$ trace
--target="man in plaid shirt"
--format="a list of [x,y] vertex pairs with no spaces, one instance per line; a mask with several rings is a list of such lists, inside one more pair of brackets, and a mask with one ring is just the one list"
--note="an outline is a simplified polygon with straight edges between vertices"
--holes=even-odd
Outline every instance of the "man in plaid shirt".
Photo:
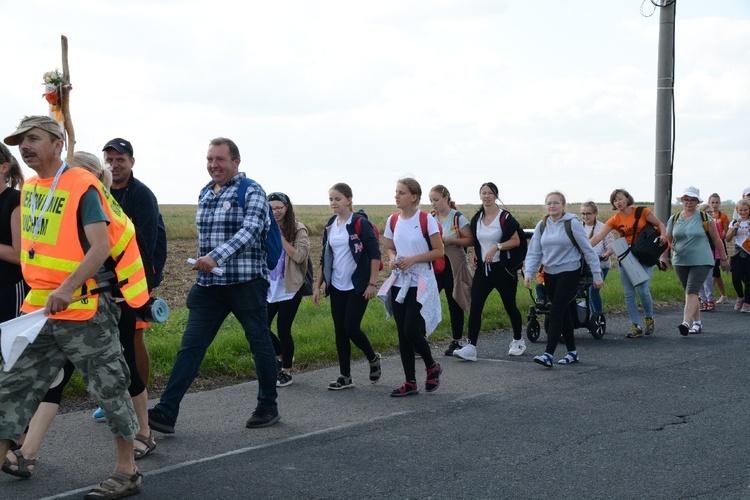
[[238,187],[245,174],[239,172],[240,154],[235,142],[225,138],[216,138],[210,142],[207,157],[207,169],[212,180],[201,190],[196,219],[199,238],[199,256],[193,267],[198,273],[195,285],[191,288],[186,303],[189,315],[181,346],[167,385],[158,404],[149,411],[149,425],[155,430],[165,433],[173,433],[181,401],[197,374],[207,349],[214,339],[225,318],[231,311],[241,324],[253,354],[258,382],[258,402],[255,410],[246,424],[247,429],[274,425],[280,418],[277,410],[276,361],[267,321],[267,294],[269,274],[266,263],[266,252],[264,242],[270,223],[269,205],[263,188],[254,181],[248,186],[242,206],[238,199]]

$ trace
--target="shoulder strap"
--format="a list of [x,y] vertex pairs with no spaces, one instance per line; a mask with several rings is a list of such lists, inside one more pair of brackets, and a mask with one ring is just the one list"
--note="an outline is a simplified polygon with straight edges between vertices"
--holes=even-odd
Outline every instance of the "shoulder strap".
[[502,210],[502,213],[499,218],[499,222],[501,229],[502,230],[509,215],[509,212],[506,210]]
[[708,216],[705,211],[700,211],[704,230],[707,234],[709,234],[708,221]]
[[633,228],[633,235],[631,243],[631,245],[635,244],[636,240],[637,232],[638,222],[643,211],[644,206],[638,206],[640,207],[636,207],[635,218],[635,220]]
[[420,216],[419,214],[420,222],[420,226],[422,230],[423,236],[427,238],[428,236],[428,223],[427,218],[428,214],[424,211],[420,211]]
[[395,229],[397,221],[397,217],[401,216],[400,215],[400,212],[395,212],[390,218],[390,228],[392,233],[395,232]]
[[541,221],[540,230],[540,236],[542,235],[546,228],[547,216],[546,214]]
[[[353,223],[355,231],[355,232],[360,239],[361,239],[362,233],[362,216],[357,216],[359,217],[353,217]],[[356,213],[353,215],[357,215]]]
[[245,197],[247,190],[248,186],[254,181],[246,176],[239,182],[237,194],[238,203],[241,208],[245,213]]
[[567,234],[572,243],[578,251],[582,254],[582,252],[572,232],[572,230],[571,219],[568,219],[564,221],[564,227]]

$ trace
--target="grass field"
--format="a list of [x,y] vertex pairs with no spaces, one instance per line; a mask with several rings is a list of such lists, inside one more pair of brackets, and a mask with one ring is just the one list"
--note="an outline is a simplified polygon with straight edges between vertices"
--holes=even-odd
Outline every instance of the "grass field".
[[[165,385],[178,351],[188,314],[183,302],[194,279],[194,273],[185,263],[185,257],[193,255],[197,248],[195,222],[195,205],[166,205],[161,207],[168,233],[169,253],[164,283],[156,292],[167,299],[171,308],[170,318],[164,323],[153,327],[146,332],[152,367],[151,389],[157,393]],[[212,387],[219,383],[230,383],[254,378],[254,366],[244,335],[238,323],[232,318],[226,322],[207,354],[194,387]],[[302,302],[293,327],[296,348],[295,355],[295,370],[335,363],[337,359],[328,300],[324,300],[320,307],[315,307],[306,297]],[[361,325],[377,351],[385,353],[397,350],[397,337],[394,321],[386,322],[383,304],[378,300],[372,300]],[[295,206],[296,217],[307,226],[311,237],[311,254],[314,263],[320,258],[322,229],[331,215],[329,206]],[[672,270],[664,273],[655,271],[651,290],[655,303],[674,303],[683,301],[683,292]],[[483,330],[507,330],[510,326],[507,316],[497,294],[492,294],[486,305],[483,316]],[[623,293],[616,268],[609,275],[602,293],[606,314],[624,311]],[[525,228],[532,228],[545,212],[541,205],[506,206]],[[388,216],[396,211],[394,206],[372,205],[353,208],[363,208],[382,233]],[[444,320],[429,340],[434,344],[446,344],[450,334],[445,297],[442,293]],[[519,285],[516,302],[525,317],[531,302],[528,290]],[[80,396],[85,390],[78,375],[68,387],[68,391]],[[609,204],[599,203],[600,220],[604,220],[612,213]],[[474,214],[479,206],[465,206],[457,207],[468,217]],[[580,213],[580,203],[567,206],[569,212]],[[386,277],[387,265],[380,277],[381,282]],[[353,356],[362,356],[358,349],[353,349]],[[608,332],[607,335],[621,335],[626,332]]]

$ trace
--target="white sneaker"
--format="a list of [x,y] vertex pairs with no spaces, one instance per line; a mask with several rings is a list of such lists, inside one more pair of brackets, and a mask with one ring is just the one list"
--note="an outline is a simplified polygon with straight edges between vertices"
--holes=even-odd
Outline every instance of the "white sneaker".
[[468,344],[461,349],[457,349],[453,352],[453,356],[469,361],[477,361],[477,350],[475,346],[471,344]]
[[510,344],[508,355],[513,356],[519,356],[525,353],[526,347],[525,342],[522,338],[517,340],[513,340]]

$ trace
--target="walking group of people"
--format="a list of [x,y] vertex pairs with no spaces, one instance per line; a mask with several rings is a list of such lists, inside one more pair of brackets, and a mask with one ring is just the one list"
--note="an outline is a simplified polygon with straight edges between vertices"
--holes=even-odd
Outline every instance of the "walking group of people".
[[[135,161],[132,143],[118,137],[104,144],[105,169],[96,155],[78,152],[70,165],[60,158],[64,141],[58,122],[43,116],[25,117],[4,144],[18,145],[22,160],[37,174],[24,182],[17,160],[0,144],[0,163],[5,181],[0,188],[0,255],[3,320],[43,309],[50,319],[9,371],[0,370],[0,449],[5,473],[28,478],[35,472],[39,445],[59,406],[63,388],[76,368],[101,408],[94,415],[104,417],[115,436],[117,454],[114,472],[85,498],[118,498],[140,492],[142,477],[135,463],[156,449],[153,431],[174,434],[181,402],[196,377],[206,352],[230,312],[240,322],[252,351],[258,382],[257,404],[245,427],[262,428],[278,423],[277,389],[293,383],[294,342],[292,328],[302,297],[309,295],[317,306],[325,295],[330,301],[340,375],[326,387],[333,392],[352,388],[351,343],[368,359],[370,383],[381,379],[381,358],[360,326],[369,301],[377,297],[395,320],[404,381],[389,394],[399,398],[439,389],[443,367],[434,357],[427,339],[442,320],[440,290],[446,291],[452,338],[445,355],[476,362],[485,300],[497,290],[514,331],[508,354],[520,357],[526,350],[516,296],[520,272],[529,288],[538,272],[544,285],[538,296],[550,313],[547,346],[533,361],[550,368],[560,337],[567,351],[556,363],[578,363],[570,308],[585,272],[589,277],[592,311],[602,312],[600,295],[613,253],[612,231],[633,243],[645,226],[655,227],[660,241],[672,247],[671,262],[685,290],[684,322],[677,328],[682,335],[701,332],[700,312],[712,304],[713,280],[731,268],[721,236],[736,243],[731,265],[737,310],[750,313],[749,200],[742,200],[727,227],[712,194],[709,215],[695,207],[702,201],[698,189],[688,187],[678,199],[684,209],[664,224],[648,208],[636,209],[632,198],[624,189],[616,189],[609,198],[615,214],[604,223],[597,220],[598,207],[590,201],[581,205],[581,218],[566,211],[565,195],[553,191],[545,197],[546,216],[537,223],[529,243],[519,222],[499,204],[499,189],[492,181],[480,185],[480,210],[469,219],[457,210],[446,186],[436,185],[428,192],[433,213],[421,211],[422,187],[413,177],[398,180],[395,191],[396,212],[385,221],[384,246],[390,273],[382,284],[377,280],[383,265],[379,230],[363,211],[354,211],[352,187],[339,182],[328,190],[332,216],[324,227],[321,256],[312,263],[308,230],[296,217],[288,194],[266,191],[240,171],[241,155],[234,141],[222,137],[210,140],[206,160],[210,182],[200,191],[196,219],[198,234],[197,278],[186,299],[189,314],[181,346],[165,389],[155,407],[147,409],[148,357],[139,312],[159,284],[166,259],[166,233],[154,194],[132,174]],[[631,323],[630,339],[655,333],[650,279],[636,283],[624,271],[620,273]],[[282,246],[278,261],[268,262],[269,241],[276,224]],[[424,382],[418,381],[416,366],[419,357],[425,365]],[[641,329],[636,294],[640,296],[646,319]],[[474,274],[466,257],[469,248],[474,248]],[[468,317],[468,340],[462,341],[466,312]],[[643,272],[650,278],[654,266],[642,264]],[[721,284],[719,303],[728,300]]]

